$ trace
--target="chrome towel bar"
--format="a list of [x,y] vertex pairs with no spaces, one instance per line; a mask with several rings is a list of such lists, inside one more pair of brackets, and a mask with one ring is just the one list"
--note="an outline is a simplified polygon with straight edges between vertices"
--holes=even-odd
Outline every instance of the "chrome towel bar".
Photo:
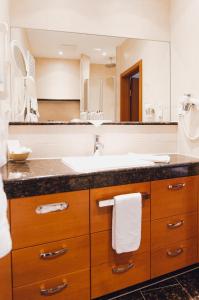
[[[98,205],[99,207],[103,207],[114,206],[114,199],[109,199],[105,200],[100,200],[98,201]],[[141,194],[142,196],[142,200],[145,200],[150,199],[150,195],[151,194],[147,193],[142,192]]]

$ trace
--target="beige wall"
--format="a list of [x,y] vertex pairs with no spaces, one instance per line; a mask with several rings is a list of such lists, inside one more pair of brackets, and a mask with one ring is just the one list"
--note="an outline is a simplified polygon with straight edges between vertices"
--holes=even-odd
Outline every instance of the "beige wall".
[[71,101],[73,100],[67,101],[54,101],[50,100],[52,101],[39,101],[38,103],[38,107],[40,116],[39,118],[39,122],[52,121],[70,121],[75,118],[79,118],[80,116],[80,101]]
[[26,34],[26,30],[22,28],[12,28],[11,31],[11,41],[13,40],[17,40],[24,49],[25,50],[29,50],[31,53],[31,48],[27,33]]
[[[170,120],[170,44],[164,42],[150,41],[135,39],[126,39],[117,49],[117,100],[118,104],[117,106],[119,109],[120,97],[120,74],[127,70],[129,68],[142,59],[143,77],[143,120],[147,120],[145,116],[145,104],[151,104],[155,107],[157,112],[159,104],[164,109],[163,118],[166,122]],[[119,119],[120,112],[118,108],[118,121]]]
[[31,148],[33,151],[31,155],[32,158],[38,158],[61,157],[69,155],[88,155],[93,153],[95,135],[99,134],[104,145],[103,154],[124,154],[130,152],[147,153],[172,153],[176,152],[176,136],[177,126],[171,125],[173,126],[140,125],[136,126],[132,125],[105,125],[96,128],[92,125],[44,125],[40,126],[34,125],[24,125],[20,126],[10,126],[9,131],[9,139],[17,139],[24,145]]
[[[6,79],[7,83],[6,84],[7,88],[6,93],[2,94],[0,98],[0,161],[5,163],[6,159],[6,144],[8,125],[8,121],[10,106],[10,89],[9,91],[10,83],[10,77],[9,66],[8,64]],[[9,0],[0,0],[0,22],[6,22],[8,26],[9,28],[10,26],[10,18],[9,14],[10,4]],[[10,55],[9,51],[8,50],[7,56],[9,65]],[[9,49],[9,47],[6,48]]]
[[[116,84],[115,86],[116,71],[115,67],[111,68],[107,68],[105,65],[101,64],[91,64],[90,67],[90,82],[89,111],[96,111],[103,108],[104,117],[105,118],[103,119],[115,121],[115,107],[116,103],[115,98],[115,90]],[[102,101],[100,101],[100,86],[101,84],[102,92]]]
[[[172,104],[173,102],[172,113],[173,119],[176,119],[178,103],[179,103],[179,98],[185,93],[190,93],[199,98],[199,89],[198,78],[199,62],[198,58],[199,52],[199,19],[198,15],[199,9],[199,0],[171,0],[171,41],[172,49],[171,47],[172,67]],[[185,137],[182,126],[180,122],[178,137],[178,152],[199,156],[199,141],[192,142]],[[192,135],[199,134],[199,112],[195,112],[190,116],[188,124],[190,125],[190,131]]]
[[71,32],[90,33],[118,36],[143,38],[163,40],[169,40],[170,36],[169,19],[169,0],[100,0],[86,0],[82,1],[78,0],[56,0],[11,0],[11,21],[13,26],[57,30],[62,30]]
[[36,79],[37,95],[38,99],[80,99],[80,61],[78,60],[61,59],[43,58],[36,58]]

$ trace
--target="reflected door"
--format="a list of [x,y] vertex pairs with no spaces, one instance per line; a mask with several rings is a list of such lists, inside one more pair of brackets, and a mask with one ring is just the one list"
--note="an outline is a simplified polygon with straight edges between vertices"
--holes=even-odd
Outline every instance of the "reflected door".
[[121,74],[121,86],[120,107],[120,121],[134,122],[138,122],[142,121],[142,61],[140,61],[134,65],[130,68]]

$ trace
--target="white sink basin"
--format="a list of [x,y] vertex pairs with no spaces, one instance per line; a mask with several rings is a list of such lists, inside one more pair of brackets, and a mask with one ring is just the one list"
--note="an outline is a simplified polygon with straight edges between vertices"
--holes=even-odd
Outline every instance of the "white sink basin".
[[154,162],[143,160],[133,157],[133,155],[106,155],[102,156],[83,156],[65,157],[62,159],[65,165],[66,165],[75,171],[81,173],[85,173],[101,171],[119,169],[137,167],[151,166],[154,165]]

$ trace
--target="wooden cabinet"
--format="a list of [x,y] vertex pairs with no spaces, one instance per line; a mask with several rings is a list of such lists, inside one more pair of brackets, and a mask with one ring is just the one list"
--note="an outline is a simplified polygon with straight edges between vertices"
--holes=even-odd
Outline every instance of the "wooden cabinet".
[[[39,300],[49,296],[53,300],[87,300],[96,298],[181,268],[198,262],[198,185],[199,181],[198,176],[185,177],[94,189],[75,192],[61,193],[57,194],[10,200],[11,231],[13,240],[12,265],[13,300]],[[112,221],[112,207],[99,207],[99,201],[111,199],[116,195],[124,194],[140,192],[149,194],[149,198],[142,201],[142,235],[140,247],[137,251],[121,254],[117,254],[112,248],[112,237],[111,233]],[[10,256],[0,261],[0,287],[2,300],[11,300],[11,291]],[[54,212],[45,213],[49,206],[61,204],[65,206]]]
[[69,299],[72,300],[86,300],[90,299],[90,247],[89,224],[89,190],[72,192],[49,195],[18,199],[14,199],[10,201],[11,222],[11,229],[13,241],[12,261],[13,293],[13,300],[38,300],[48,296],[53,300]]
[[155,181],[151,183],[151,199],[152,197],[151,206],[151,219],[154,220],[172,216],[173,215],[188,213],[197,211],[197,177],[184,177],[178,178]]
[[[77,236],[85,235],[89,233],[89,191],[84,191],[63,193],[25,198],[15,199],[10,201],[11,229],[14,249],[17,249],[40,244],[72,237]],[[46,206],[59,204],[61,203],[67,205],[65,209],[56,211],[57,212],[40,214],[39,211],[40,208],[47,209]]]
[[91,190],[90,195],[91,240],[91,298],[96,298],[112,292],[138,283],[146,280],[150,278],[150,199],[144,200],[142,202],[143,209],[142,210],[143,219],[142,226],[142,237],[140,249],[138,251],[124,254],[116,254],[116,252],[112,250],[111,233],[112,215],[112,207],[99,207],[98,201],[103,200],[110,199],[117,195],[138,192],[150,194],[150,183],[142,183],[138,184],[134,184],[95,189]]
[[41,300],[46,298],[50,298],[52,300],[86,300],[90,299],[90,274],[89,270],[83,270],[75,273],[71,273],[39,282],[36,282],[33,284],[20,287],[14,288],[13,293],[14,300]]
[[11,275],[11,257],[12,256],[8,255],[5,257],[0,259],[0,299],[3,300],[11,300],[12,298],[12,292]]
[[56,273],[56,275],[61,275],[66,273],[64,272],[70,273],[78,271],[84,269],[89,268],[90,263],[90,259],[89,255],[90,249],[89,250],[90,245],[89,236],[82,236],[51,243],[39,245],[39,246],[30,247],[13,251],[12,259],[13,263],[13,286],[15,287],[23,285],[32,283],[36,281],[40,281],[50,277],[54,277]]
[[168,273],[195,263],[197,262],[197,245],[198,241],[197,224],[198,220],[197,211],[197,177],[191,177],[179,178],[156,181],[151,183],[151,274],[152,278]]

